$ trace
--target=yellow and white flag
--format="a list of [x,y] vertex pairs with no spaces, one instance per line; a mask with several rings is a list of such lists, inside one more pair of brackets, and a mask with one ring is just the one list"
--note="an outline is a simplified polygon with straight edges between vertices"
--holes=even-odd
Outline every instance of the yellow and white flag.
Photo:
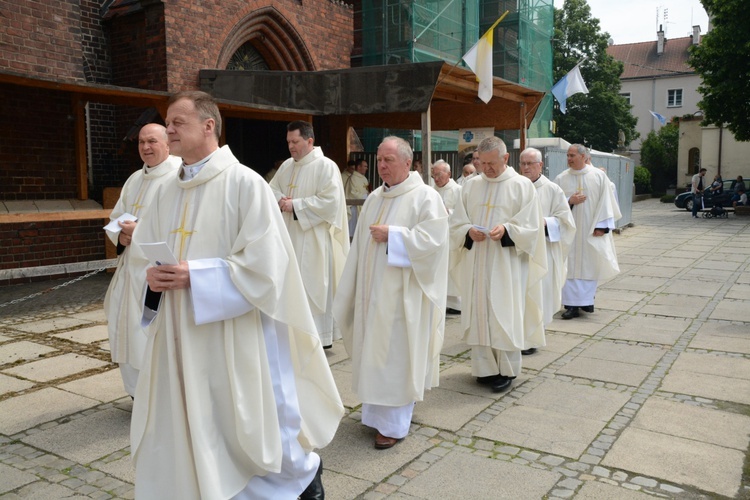
[[493,42],[493,32],[495,28],[509,12],[507,10],[485,33],[478,41],[463,57],[468,67],[474,72],[479,83],[478,90],[478,97],[487,104],[493,95],[493,56],[492,52]]

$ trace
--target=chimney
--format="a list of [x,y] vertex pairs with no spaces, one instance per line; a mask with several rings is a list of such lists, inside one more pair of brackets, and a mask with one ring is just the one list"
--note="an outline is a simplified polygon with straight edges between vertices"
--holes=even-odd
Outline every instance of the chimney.
[[658,40],[657,38],[657,55],[662,55],[664,51],[664,46],[666,41],[664,36],[664,32],[661,24],[657,33]]
[[695,25],[694,27],[693,25],[692,38],[692,45],[698,45],[700,44],[701,34],[701,29],[699,25]]

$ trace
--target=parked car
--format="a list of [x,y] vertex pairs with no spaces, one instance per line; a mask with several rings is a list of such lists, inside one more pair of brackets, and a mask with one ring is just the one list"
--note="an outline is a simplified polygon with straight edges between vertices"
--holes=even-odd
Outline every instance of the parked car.
[[[711,194],[707,188],[704,192],[703,201],[704,208],[708,209],[712,207],[716,204],[726,207],[732,207],[731,199],[733,192],[730,188],[735,179],[723,180],[723,189],[721,194]],[[680,194],[675,198],[674,203],[677,208],[682,208],[692,212],[693,198],[692,194],[689,189],[688,191]],[[750,179],[742,177],[745,185],[746,190],[750,190]]]

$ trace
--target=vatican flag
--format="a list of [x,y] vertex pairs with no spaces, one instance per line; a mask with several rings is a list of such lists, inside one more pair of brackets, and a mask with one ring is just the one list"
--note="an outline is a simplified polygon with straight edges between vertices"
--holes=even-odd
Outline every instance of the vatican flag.
[[463,57],[468,67],[474,72],[479,83],[478,90],[478,97],[487,104],[493,95],[493,57],[492,53],[493,39],[493,32],[496,27],[508,13],[507,10],[485,33],[478,41]]

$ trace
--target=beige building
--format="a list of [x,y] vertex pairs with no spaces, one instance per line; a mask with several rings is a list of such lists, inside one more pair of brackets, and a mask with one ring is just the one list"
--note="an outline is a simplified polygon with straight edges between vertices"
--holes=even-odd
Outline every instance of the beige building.
[[738,142],[730,131],[723,127],[712,126],[704,127],[700,125],[702,117],[699,112],[695,117],[682,119],[679,125],[680,131],[678,151],[678,188],[683,188],[691,182],[691,177],[701,168],[707,168],[707,178],[712,179],[718,172],[726,180],[733,179],[740,175],[744,178],[750,178],[750,142]]
[[624,64],[624,70],[621,76],[621,94],[633,106],[631,112],[638,119],[636,130],[640,133],[640,137],[626,146],[636,163],[640,165],[640,151],[642,142],[650,131],[658,131],[663,124],[649,112],[652,111],[664,117],[668,123],[675,116],[681,117],[699,112],[698,103],[701,97],[697,90],[701,79],[688,64],[689,50],[690,46],[700,43],[700,26],[694,26],[692,36],[672,39],[666,39],[663,31],[657,32],[657,40],[653,41],[608,46],[607,53]]

